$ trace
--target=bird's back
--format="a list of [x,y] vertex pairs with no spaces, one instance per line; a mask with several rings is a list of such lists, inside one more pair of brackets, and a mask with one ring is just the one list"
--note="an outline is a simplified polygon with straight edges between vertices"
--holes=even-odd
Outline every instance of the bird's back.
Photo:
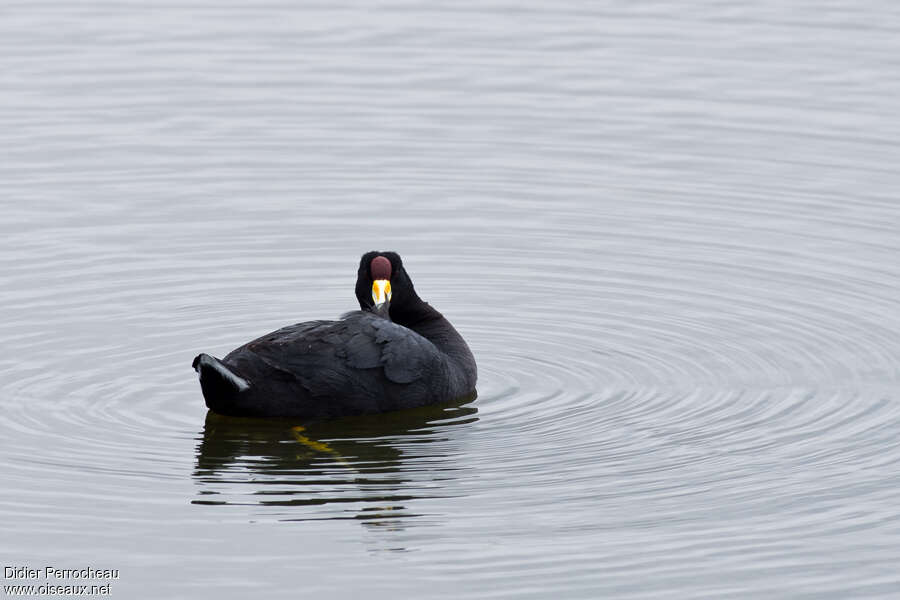
[[238,390],[219,398],[207,398],[207,403],[215,412],[248,416],[273,414],[314,418],[327,418],[340,415],[373,413],[413,407],[456,398],[465,394],[454,381],[453,370],[446,356],[431,342],[414,331],[372,313],[356,311],[337,321],[311,321],[289,326],[260,337],[229,353],[221,362],[233,373],[249,382],[248,389]]

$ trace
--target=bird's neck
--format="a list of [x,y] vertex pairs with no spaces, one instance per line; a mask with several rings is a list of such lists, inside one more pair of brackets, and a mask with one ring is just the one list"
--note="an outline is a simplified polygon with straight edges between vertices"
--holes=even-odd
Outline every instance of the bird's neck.
[[446,350],[445,345],[452,345],[455,340],[453,335],[459,337],[454,328],[442,314],[427,303],[421,300],[415,303],[407,305],[401,308],[392,306],[390,313],[391,320],[396,323],[412,330],[428,339],[442,350]]
[[[456,366],[463,373],[474,376],[475,368],[474,358],[466,342],[449,321],[438,311],[422,301],[416,305],[412,311],[405,311],[397,315],[392,312],[391,317],[394,322],[409,328],[430,341],[440,350],[452,359]],[[474,385],[474,380],[470,383]]]
[[442,314],[427,303],[418,299],[413,303],[408,303],[402,306],[390,305],[390,319],[396,323],[417,331],[419,327],[431,328],[429,327],[439,326],[441,320],[445,320]]

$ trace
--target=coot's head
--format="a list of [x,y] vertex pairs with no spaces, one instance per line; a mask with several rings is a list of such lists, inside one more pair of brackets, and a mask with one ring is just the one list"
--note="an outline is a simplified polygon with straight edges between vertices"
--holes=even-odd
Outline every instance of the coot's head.
[[400,256],[394,252],[371,251],[363,255],[360,262],[355,293],[362,309],[386,313],[389,307],[391,315],[410,309],[421,302],[403,265]]

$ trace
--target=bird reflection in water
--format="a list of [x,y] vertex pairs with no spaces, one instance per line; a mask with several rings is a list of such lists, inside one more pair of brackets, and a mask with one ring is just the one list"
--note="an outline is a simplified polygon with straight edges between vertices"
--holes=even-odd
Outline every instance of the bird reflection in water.
[[373,528],[399,529],[412,517],[426,516],[412,510],[409,506],[419,499],[453,495],[449,488],[461,467],[452,458],[461,452],[461,441],[468,429],[478,418],[473,396],[454,402],[371,416],[353,417],[318,423],[299,423],[295,420],[224,417],[209,411],[197,449],[194,479],[199,489],[193,505],[255,506],[250,518],[295,521],[327,519],[356,519]]

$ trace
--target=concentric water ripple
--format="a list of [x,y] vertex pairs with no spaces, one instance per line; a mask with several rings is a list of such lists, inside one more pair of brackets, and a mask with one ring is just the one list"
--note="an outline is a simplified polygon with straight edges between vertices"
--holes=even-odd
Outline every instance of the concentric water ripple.
[[[258,9],[227,2],[156,6],[48,1],[12,6],[0,22],[0,127],[5,155],[0,164],[0,446],[0,559],[7,565],[121,568],[112,595],[159,598],[331,595],[385,597],[886,597],[900,593],[900,402],[900,224],[896,99],[899,15],[890,3],[720,3],[514,6],[500,3],[296,7],[276,2]],[[397,414],[321,423],[229,419],[207,414],[189,363],[199,350],[217,354],[286,323],[338,315],[353,307],[354,268],[361,252],[376,248],[400,251],[422,296],[445,313],[470,342],[479,364],[478,399]]]

